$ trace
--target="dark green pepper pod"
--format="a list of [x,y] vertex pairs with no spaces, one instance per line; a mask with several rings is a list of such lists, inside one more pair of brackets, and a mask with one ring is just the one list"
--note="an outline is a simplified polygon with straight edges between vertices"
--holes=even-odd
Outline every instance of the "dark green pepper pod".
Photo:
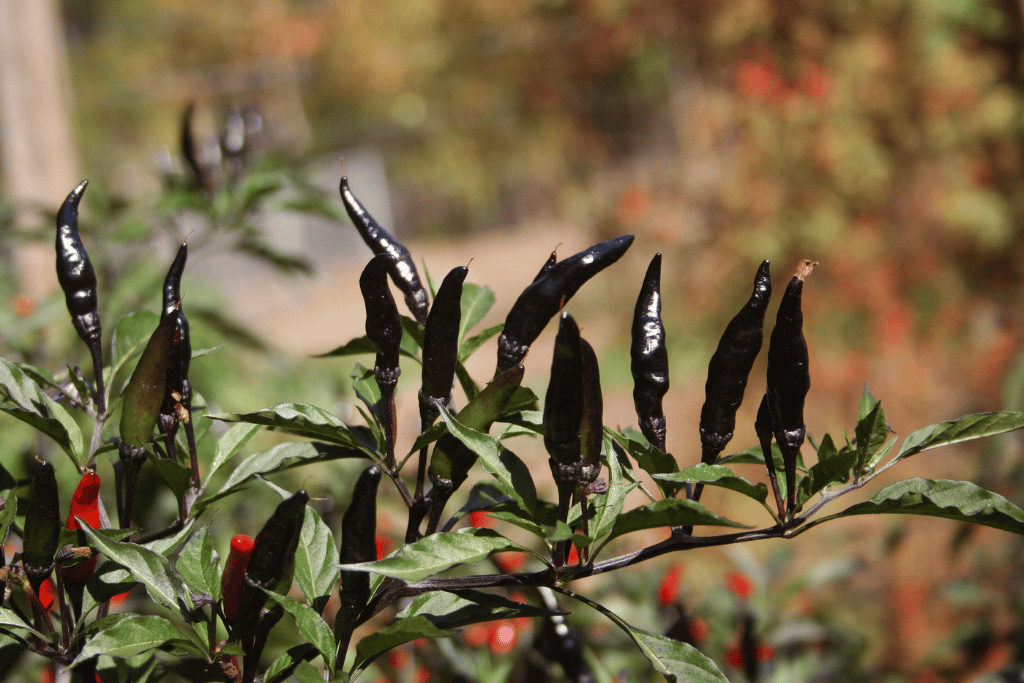
[[666,420],[663,409],[663,398],[669,388],[668,357],[665,340],[665,331],[661,316],[661,305],[660,282],[662,257],[660,253],[654,256],[647,270],[635,308],[631,333],[631,372],[634,380],[633,399],[641,431],[651,444],[662,451],[666,451]]
[[581,483],[588,484],[595,481],[600,471],[600,456],[603,439],[603,398],[601,388],[599,368],[596,355],[592,347],[586,340],[581,338],[582,381],[583,389],[583,407],[580,431],[580,439],[583,470]]
[[176,315],[164,315],[150,338],[125,389],[120,426],[120,436],[124,448],[141,449],[151,440],[163,403],[167,381],[167,370],[178,320]]
[[728,324],[710,361],[705,389],[706,399],[702,407],[699,428],[702,445],[702,462],[712,464],[731,439],[735,428],[735,419],[737,411],[742,402],[747,381],[754,362],[762,347],[764,318],[771,294],[769,260],[765,260],[759,267],[755,276],[753,291],[748,301]]
[[508,314],[502,332],[498,338],[498,357],[496,375],[519,363],[525,358],[530,346],[548,323],[589,279],[621,257],[633,242],[633,235],[626,235],[602,242],[554,264],[548,269],[543,269],[537,277],[520,295]]
[[790,509],[794,508],[795,492],[796,460],[806,434],[803,416],[804,402],[810,386],[807,345],[802,330],[803,321],[801,303],[803,282],[816,263],[811,261],[804,261],[788,285],[778,310],[776,324],[770,339],[768,356],[767,383],[768,402],[771,413],[774,436],[782,452],[786,471],[787,503]]
[[32,475],[31,493],[25,516],[22,558],[25,571],[32,587],[38,595],[42,583],[48,579],[54,567],[54,557],[58,547],[61,526],[59,494],[53,466],[49,461],[37,460]]
[[461,319],[461,299],[464,281],[468,272],[467,267],[461,266],[451,270],[442,282],[431,307],[424,330],[422,376],[422,386],[419,396],[419,403],[422,426],[425,430],[438,416],[435,399],[447,406],[450,401],[458,356],[458,336]]
[[[376,544],[377,494],[382,472],[378,465],[374,464],[367,467],[356,482],[350,503],[342,519],[340,559],[340,564],[349,564],[376,561]],[[370,574],[365,572],[342,570],[339,591],[340,604],[335,623],[335,631],[338,636],[338,657],[343,657],[359,615],[370,599]]]
[[78,208],[88,184],[84,179],[67,197],[58,211],[56,220],[57,230],[55,243],[56,257],[56,271],[60,285],[65,295],[66,305],[77,333],[89,348],[95,370],[98,409],[101,414],[106,410],[103,378],[102,341],[101,321],[98,310],[97,276],[80,237],[78,226]]
[[300,537],[306,507],[309,497],[305,489],[300,491],[280,503],[254,540],[254,548],[245,572],[240,607],[236,624],[245,629],[245,624],[253,624],[266,601],[264,590],[277,588],[282,581],[287,579],[294,567],[294,556]]
[[349,187],[347,177],[343,176],[340,182],[340,194],[347,213],[364,241],[376,255],[387,254],[392,257],[389,269],[392,279],[405,296],[406,303],[416,320],[425,325],[428,315],[428,295],[420,280],[415,265],[407,248],[377,222],[353,194]]

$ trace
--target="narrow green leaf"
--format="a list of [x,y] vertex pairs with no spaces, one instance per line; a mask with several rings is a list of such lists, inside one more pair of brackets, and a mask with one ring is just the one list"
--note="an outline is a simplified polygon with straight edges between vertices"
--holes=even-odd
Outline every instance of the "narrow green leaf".
[[516,602],[501,596],[470,589],[449,592],[435,591],[418,596],[396,615],[396,619],[404,619],[419,616],[425,616],[438,627],[451,630],[477,623],[509,618],[528,618],[561,615],[565,613],[552,611],[525,603]]
[[611,540],[620,536],[637,531],[654,528],[666,527],[710,525],[738,528],[751,528],[746,525],[726,519],[711,512],[701,504],[692,500],[669,498],[632,509],[619,516],[607,540]]
[[176,498],[180,498],[191,488],[191,469],[175,461],[159,457],[148,451],[146,456]]
[[0,607],[0,627],[22,631],[32,635],[45,642],[49,640],[47,637],[22,620],[17,614],[7,607]]
[[17,483],[4,466],[0,462],[0,545],[5,543],[10,526],[15,519],[17,506],[16,495]]
[[317,613],[322,611],[339,577],[339,571],[333,564],[339,555],[330,530],[313,508],[307,506],[298,546],[296,547],[294,577],[305,597],[307,602]]
[[158,326],[160,316],[151,311],[144,310],[127,314],[119,320],[112,335],[111,346],[112,350],[111,361],[111,368],[118,369],[134,356],[141,352],[154,329]]
[[345,344],[328,352],[314,356],[314,358],[337,357],[341,357],[367,354],[372,355],[376,354],[376,348],[366,335],[352,340]]
[[334,415],[318,407],[299,403],[283,403],[276,406],[245,414],[222,414],[208,415],[209,418],[227,422],[239,422],[262,425],[296,435],[365,451],[368,458],[373,455],[372,446],[367,445]]
[[211,536],[208,532],[208,526],[204,526],[186,542],[181,551],[175,564],[175,570],[193,593],[210,595],[213,599],[218,600],[221,596],[221,582],[219,557],[214,548]]
[[461,342],[465,340],[468,333],[487,313],[495,302],[496,298],[493,291],[488,287],[465,282],[463,286],[461,301],[462,316],[460,322],[458,338]]
[[562,587],[554,587],[555,590],[586,604],[605,615],[625,632],[633,641],[655,669],[673,683],[729,683],[728,679],[720,671],[712,660],[690,645],[634,627],[620,617],[616,613],[600,604]]
[[252,437],[259,429],[258,425],[246,423],[240,423],[231,426],[227,431],[217,442],[217,448],[215,457],[206,475],[206,481],[211,480],[221,467],[229,461]]
[[80,428],[64,407],[55,401],[32,379],[16,364],[0,357],[0,385],[9,402],[0,406],[1,410],[25,422],[37,430],[53,439],[72,459],[79,466],[84,453],[84,444]]
[[906,438],[897,454],[896,459],[901,460],[926,450],[942,446],[1018,430],[1024,427],[1024,412],[990,412],[986,413],[968,415],[955,420],[943,422],[914,431]]
[[395,647],[420,638],[442,638],[452,636],[451,632],[437,627],[425,616],[416,616],[405,619],[397,620],[385,627],[374,632],[360,640],[357,646],[355,662],[350,673],[350,679],[353,679],[382,654]]
[[[611,435],[633,458],[641,469],[652,476],[656,474],[667,474],[679,471],[678,463],[672,455],[663,452],[655,447],[639,432],[630,427],[620,433],[609,431]],[[683,486],[672,482],[656,480],[657,485],[667,499],[671,497]]]
[[336,647],[332,630],[316,610],[307,605],[285,595],[281,595],[269,590],[265,592],[269,597],[283,607],[295,620],[300,635],[308,642],[314,646],[323,658],[329,669],[334,669],[336,657]]
[[858,421],[855,431],[857,457],[855,461],[856,470],[860,471],[871,458],[884,444],[889,436],[889,428],[881,402],[876,401],[873,408],[869,411],[867,415]]
[[364,571],[410,582],[414,582],[445,571],[459,564],[475,564],[498,552],[510,551],[530,552],[491,529],[481,528],[464,528],[451,532],[434,534],[412,544],[404,546],[388,557],[374,562],[340,565],[341,570]]
[[96,633],[85,644],[82,651],[75,660],[76,664],[99,655],[104,655],[121,659],[127,659],[152,649],[171,644],[176,650],[188,652],[194,656],[205,657],[206,651],[202,644],[195,642],[195,636],[191,629],[179,628],[171,621],[163,617],[155,615],[116,614],[94,623],[90,630]]
[[885,445],[876,452],[866,464],[865,467],[868,471],[873,471],[878,464],[883,459],[890,453],[894,446],[897,439],[897,437],[893,436],[887,441]]
[[[826,433],[820,445],[818,452],[819,462],[809,469],[798,485],[796,493],[796,503],[798,508],[811,497],[826,487],[838,482],[847,480],[861,456],[859,449],[854,451],[845,450],[841,452],[837,450],[830,435]],[[880,407],[878,403],[875,409],[869,414],[874,415]]]
[[681,483],[689,482],[694,483],[704,483],[708,485],[721,487],[734,491],[764,504],[768,493],[767,485],[763,483],[754,484],[745,478],[734,475],[731,469],[723,465],[709,465],[705,463],[698,463],[679,472],[654,475],[653,479]]
[[871,514],[912,514],[943,518],[991,527],[1024,536],[1024,512],[1005,498],[969,482],[949,480],[932,480],[920,478],[910,478],[886,487],[870,500],[853,506],[839,513],[816,519],[801,529],[802,531],[829,520],[856,515]]
[[446,423],[451,434],[477,455],[483,468],[496,479],[503,492],[514,500],[525,511],[532,514],[536,503],[536,489],[528,467],[521,459],[502,445],[498,440],[490,436],[463,426],[445,410],[441,410],[441,416]]
[[610,532],[623,509],[626,496],[636,487],[635,483],[627,483],[623,475],[621,464],[612,449],[612,440],[606,432],[602,445],[602,460],[607,468],[608,475],[606,492],[593,497],[595,514],[589,523],[590,532],[595,538],[599,538]]
[[299,662],[304,661],[305,656],[309,651],[315,649],[309,643],[304,643],[290,648],[276,659],[267,670],[264,675],[264,679],[265,683],[282,683],[291,674],[285,673],[298,666]]
[[374,416],[378,423],[377,407],[382,396],[377,382],[373,368],[367,368],[358,363],[356,363],[350,376],[352,380],[353,389],[359,399],[364,403]]
[[172,569],[169,562],[163,555],[143,547],[128,543],[113,543],[86,526],[82,530],[90,538],[90,545],[96,548],[113,562],[125,568],[138,581],[144,585],[152,599],[174,611],[189,610],[193,607],[190,594],[184,582]]

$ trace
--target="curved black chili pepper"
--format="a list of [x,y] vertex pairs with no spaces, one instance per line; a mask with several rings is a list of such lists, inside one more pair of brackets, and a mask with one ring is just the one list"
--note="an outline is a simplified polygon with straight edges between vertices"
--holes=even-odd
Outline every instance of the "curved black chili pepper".
[[803,281],[813,268],[814,262],[804,261],[788,285],[778,309],[776,325],[771,335],[769,346],[767,374],[767,390],[774,435],[782,452],[786,472],[787,504],[789,511],[795,507],[795,491],[796,461],[806,433],[803,417],[804,402],[810,386],[807,345],[802,330],[802,317],[801,300]]
[[580,428],[580,442],[583,471],[582,482],[587,485],[595,480],[600,470],[600,456],[603,439],[603,401],[597,357],[591,345],[586,340],[581,338],[582,383],[583,397],[582,416]]
[[392,279],[405,296],[406,303],[416,320],[422,324],[426,323],[428,312],[428,294],[421,282],[413,260],[407,248],[377,222],[350,190],[346,176],[342,176],[340,183],[340,194],[347,213],[364,241],[375,254],[389,254],[392,258],[389,269]]
[[736,413],[742,402],[750,371],[762,347],[764,318],[771,294],[769,260],[765,260],[759,267],[755,276],[753,292],[747,302],[728,324],[710,361],[705,389],[706,399],[702,407],[699,428],[702,445],[702,462],[712,464],[731,439],[734,431]]
[[621,257],[633,242],[634,235],[626,235],[602,242],[554,264],[547,270],[542,272],[520,295],[509,312],[502,331],[498,338],[498,358],[496,375],[521,362],[532,344],[547,324],[581,287],[589,279]]
[[387,254],[379,254],[371,259],[362,272],[359,282],[366,310],[366,321],[365,328],[367,335],[377,350],[374,369],[375,377],[381,392],[380,416],[384,427],[387,447],[385,466],[393,472],[395,468],[394,448],[396,423],[394,392],[400,374],[399,353],[402,335],[401,319],[387,281],[387,274],[393,258]]
[[[380,467],[374,464],[364,470],[355,484],[350,503],[342,519],[340,559],[340,564],[348,564],[375,561],[376,557],[376,499],[382,473]],[[366,572],[342,570],[339,591],[340,604],[335,623],[335,631],[338,636],[338,656],[343,658],[359,615],[370,599],[370,574]]]
[[174,437],[180,422],[187,421],[190,407],[191,391],[188,379],[191,357],[191,348],[188,322],[181,305],[180,285],[187,257],[187,244],[183,242],[165,278],[163,289],[163,308],[161,316],[162,321],[173,314],[177,316],[171,342],[171,349],[167,368],[165,393],[158,420],[159,427],[166,440],[168,452],[172,460],[175,459]]
[[78,223],[78,208],[88,184],[84,179],[67,197],[58,211],[56,220],[57,230],[55,243],[56,255],[56,271],[60,285],[65,295],[66,305],[77,333],[89,348],[92,358],[96,380],[96,401],[100,415],[106,411],[104,385],[101,334],[101,320],[98,312],[97,277],[79,234]]
[[548,258],[542,266],[532,282],[535,282],[545,276],[557,262],[557,256],[556,251],[552,251]]
[[236,623],[244,632],[254,624],[266,600],[265,589],[273,589],[287,577],[294,565],[294,557],[304,519],[306,504],[310,498],[305,490],[300,491],[280,503],[254,540],[254,548],[245,572],[240,607]]
[[633,399],[641,431],[651,444],[662,451],[666,451],[666,420],[663,409],[663,398],[669,387],[668,356],[665,341],[665,331],[661,316],[660,278],[662,257],[660,253],[654,256],[647,270],[635,308],[631,334],[631,370],[634,382]]
[[54,568],[54,557],[58,547],[61,526],[59,494],[53,464],[44,460],[37,460],[34,467],[30,499],[25,514],[22,561],[31,586],[38,594],[42,583],[48,579]]
[[754,424],[755,432],[761,447],[780,518],[785,517],[785,506],[782,499],[777,476],[776,467],[772,451],[773,432],[771,411],[767,392],[762,398]]

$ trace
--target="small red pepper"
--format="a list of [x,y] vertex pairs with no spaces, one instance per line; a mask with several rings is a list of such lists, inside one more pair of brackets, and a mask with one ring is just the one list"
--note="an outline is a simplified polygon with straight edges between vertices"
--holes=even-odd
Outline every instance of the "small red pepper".
[[[94,472],[88,469],[82,477],[74,493],[66,526],[67,530],[78,530],[82,528],[78,518],[80,518],[93,529],[98,529],[100,525],[100,518],[98,502],[98,496],[101,482],[100,477]],[[64,580],[72,583],[81,584],[86,582],[94,573],[98,558],[93,557],[85,561],[66,567],[63,572]]]
[[232,621],[236,618],[240,604],[244,575],[254,548],[254,540],[245,534],[238,534],[232,538],[230,552],[222,578],[222,604],[225,616]]

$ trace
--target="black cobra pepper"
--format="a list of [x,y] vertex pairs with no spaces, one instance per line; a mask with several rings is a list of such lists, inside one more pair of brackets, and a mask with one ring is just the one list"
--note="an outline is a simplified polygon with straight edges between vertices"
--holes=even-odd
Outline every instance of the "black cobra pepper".
[[641,431],[651,444],[662,451],[666,451],[666,420],[663,409],[663,398],[669,387],[668,356],[665,341],[665,331],[661,316],[660,278],[662,257],[660,253],[654,256],[647,270],[635,308],[631,333],[631,372],[634,380],[633,399]]
[[[376,557],[376,499],[382,473],[380,467],[373,463],[364,470],[354,486],[351,501],[342,519],[340,559],[340,564],[350,564],[374,561]],[[348,646],[352,631],[357,624],[358,617],[370,599],[370,574],[366,572],[342,570],[339,591],[340,604],[335,623],[335,631],[338,636],[338,654],[343,658]]]
[[733,436],[736,413],[742,402],[745,389],[752,366],[762,347],[764,318],[771,294],[769,260],[765,260],[759,267],[755,276],[753,292],[747,302],[728,324],[710,361],[705,389],[706,399],[702,407],[699,428],[702,446],[702,462],[712,465]]
[[192,352],[190,343],[189,324],[181,304],[180,284],[187,258],[187,243],[182,243],[164,281],[162,321],[171,316],[176,316],[175,325],[171,340],[171,348],[166,373],[166,383],[163,401],[158,418],[158,426],[164,437],[169,456],[172,460],[176,460],[174,439],[180,423],[190,424],[191,397],[192,391],[188,377]]
[[532,282],[535,282],[545,276],[557,262],[557,255],[556,251],[552,251],[548,258],[542,266]]
[[402,335],[401,319],[387,281],[387,274],[393,259],[389,254],[379,254],[370,260],[362,272],[359,282],[366,310],[366,321],[365,328],[367,335],[377,350],[374,369],[375,377],[381,392],[380,416],[384,426],[387,445],[386,466],[391,472],[395,469],[394,447],[396,423],[394,392],[400,374],[399,351]]
[[796,461],[806,433],[803,416],[804,402],[810,386],[807,345],[802,330],[802,319],[801,299],[803,282],[816,263],[804,260],[789,283],[778,308],[776,325],[771,335],[769,346],[767,374],[767,389],[769,406],[771,413],[774,436],[782,452],[786,476],[787,506],[790,511],[795,507],[795,491]]
[[785,508],[780,491],[775,463],[772,450],[773,431],[772,426],[772,419],[767,392],[762,398],[755,421],[755,430],[765,462],[780,518],[785,515]]
[[428,312],[428,294],[421,282],[413,260],[407,248],[377,222],[353,194],[349,187],[347,177],[343,176],[340,182],[340,194],[347,213],[364,241],[376,255],[389,254],[393,259],[389,264],[389,271],[395,284],[404,294],[406,303],[416,320],[422,324],[426,323]]
[[32,475],[31,493],[25,516],[22,558],[25,571],[33,589],[38,594],[41,586],[49,577],[54,567],[54,557],[58,546],[61,527],[59,494],[53,464],[44,460],[37,460]]
[[56,220],[57,230],[55,243],[56,255],[56,271],[60,285],[65,295],[66,304],[76,331],[89,348],[92,358],[96,381],[96,402],[100,415],[106,411],[102,361],[101,322],[98,310],[97,283],[96,274],[80,237],[78,226],[78,208],[89,181],[83,180],[67,197],[58,211]]
[[289,578],[304,519],[305,511],[309,497],[305,490],[299,490],[296,494],[281,502],[255,538],[253,551],[246,568],[241,601],[236,625],[244,630],[254,624],[266,600],[265,590],[281,588],[287,593],[287,588],[278,585]]
[[496,375],[521,362],[525,357],[530,347],[547,324],[581,287],[589,279],[621,257],[633,242],[633,235],[625,235],[599,243],[583,251],[556,263],[546,270],[542,270],[536,279],[522,292],[508,314],[501,334],[498,339],[498,357]]
[[423,348],[422,383],[419,399],[420,412],[424,430],[438,417],[434,398],[447,406],[450,400],[458,356],[458,335],[461,319],[461,300],[463,284],[468,272],[465,266],[453,268],[444,279],[431,306],[424,330]]

